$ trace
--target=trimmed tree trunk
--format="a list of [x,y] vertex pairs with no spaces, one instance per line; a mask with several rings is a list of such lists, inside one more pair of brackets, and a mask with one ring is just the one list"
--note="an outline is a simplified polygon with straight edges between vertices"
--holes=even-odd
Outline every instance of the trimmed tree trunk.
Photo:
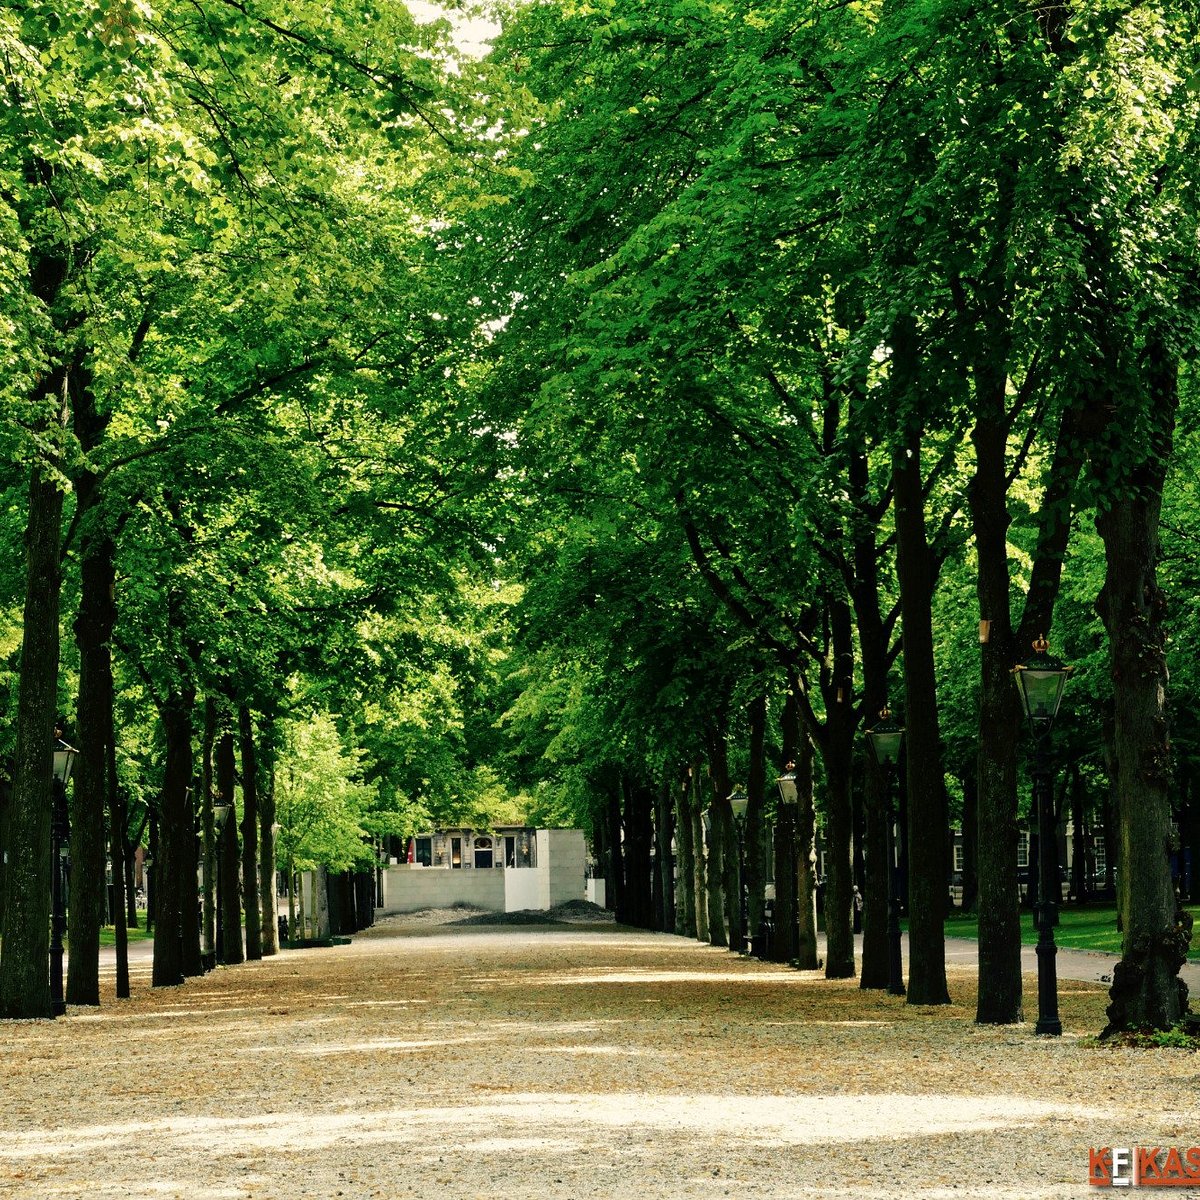
[[240,875],[236,811],[234,807],[236,779],[234,740],[231,732],[225,730],[217,740],[215,762],[219,803],[231,806],[218,836],[219,901],[221,918],[221,935],[218,956],[220,962],[226,965],[237,965],[244,961],[240,896]]
[[128,852],[126,830],[128,821],[127,806],[118,786],[115,746],[111,741],[108,748],[108,781],[110,845],[113,881],[113,910],[116,969],[115,991],[117,998],[127,998],[131,995],[128,961],[128,937],[125,919],[126,869]]
[[767,718],[767,701],[764,693],[753,700],[749,707],[750,753],[747,782],[748,803],[745,826],[745,880],[748,896],[747,936],[751,939],[756,954],[762,950],[757,941],[764,922],[765,860],[765,829],[764,804],[766,788],[766,767],[764,753]]
[[194,696],[190,688],[173,687],[163,705],[161,714],[166,740],[166,759],[158,825],[157,850],[153,867],[153,901],[155,909],[155,929],[152,985],[157,987],[182,984],[184,977],[183,925],[186,920],[195,923],[195,894],[194,853],[188,844],[194,841],[193,819],[188,798],[193,775],[192,738],[192,712]]
[[796,873],[796,901],[799,911],[798,931],[799,943],[797,947],[796,958],[798,969],[815,970],[819,968],[816,899],[816,853],[815,844],[816,822],[814,795],[814,750],[810,739],[802,734],[795,758],[795,769],[797,788]]
[[696,937],[695,889],[694,884],[696,867],[694,855],[696,850],[691,808],[690,787],[690,772],[686,772],[676,792],[676,818],[675,822],[677,857],[676,914],[675,932],[682,937]]
[[672,847],[675,828],[671,789],[669,785],[664,785],[656,794],[655,823],[656,853],[657,929],[670,933],[675,928],[675,902],[674,867]]
[[[727,905],[725,895],[728,884],[728,851],[729,843],[722,808],[729,810],[728,797],[730,790],[723,734],[711,730],[706,737],[709,761],[709,777],[712,796],[709,806],[707,881],[707,894],[709,942],[712,946],[729,947],[733,939],[727,931]],[[732,825],[732,816],[730,811],[728,825]]]
[[213,800],[214,785],[213,756],[217,725],[217,708],[215,700],[210,696],[205,699],[203,728],[201,744],[201,782],[200,813],[203,890],[202,895],[202,957],[206,969],[212,969],[216,964],[216,884],[218,864],[218,841],[215,823]]
[[262,959],[261,912],[256,900],[258,893],[258,782],[257,759],[252,720],[249,708],[243,704],[239,709],[239,734],[242,763],[243,818],[242,825],[242,874],[245,898],[246,960]]
[[699,770],[697,766],[689,781],[689,814],[692,830],[694,876],[693,881],[693,908],[695,916],[695,938],[705,944],[710,941],[708,909],[707,862],[707,850],[700,793]]
[[[276,886],[275,818],[276,814],[273,760],[268,739],[264,777],[267,785],[259,799],[260,834],[259,893],[261,920],[262,953],[265,958],[278,953],[278,906]],[[372,895],[372,923],[374,919],[374,896]]]
[[1116,757],[1121,863],[1119,906],[1123,927],[1122,957],[1114,971],[1106,1032],[1143,1028],[1169,1029],[1186,1009],[1187,988],[1177,976],[1190,943],[1190,925],[1179,922],[1169,865],[1170,761],[1166,714],[1167,672],[1164,629],[1166,599],[1157,582],[1158,526],[1164,480],[1171,449],[1178,390],[1173,365],[1159,357],[1150,361],[1150,413],[1158,436],[1122,491],[1097,515],[1096,525],[1105,546],[1106,577],[1096,605],[1109,638],[1115,707],[1114,749]]
[[[893,456],[894,504],[903,634],[909,863],[909,974],[907,1003],[918,1005],[950,1004],[945,967],[944,924],[948,890],[946,851],[947,807],[941,761],[931,609],[934,582],[925,527],[920,430],[911,426]],[[897,368],[903,358],[901,338],[895,338]]]
[[59,651],[59,611],[61,583],[59,561],[63,496],[56,483],[35,470],[31,476],[26,534],[27,572],[17,710],[17,743],[8,823],[9,855],[0,949],[0,1019],[47,1018],[51,1016],[48,962],[49,952],[52,778],[52,741],[56,722]]
[[[107,792],[109,750],[113,740],[113,683],[109,643],[116,620],[114,546],[108,537],[91,528],[89,518],[82,540],[80,605],[74,629],[80,656],[77,714],[79,754],[74,774],[70,811],[71,837],[71,890],[69,916],[70,965],[66,997],[69,1004],[99,1006],[99,936],[105,912],[105,813],[109,806]],[[78,480],[79,507],[95,519],[95,477],[89,471]]]

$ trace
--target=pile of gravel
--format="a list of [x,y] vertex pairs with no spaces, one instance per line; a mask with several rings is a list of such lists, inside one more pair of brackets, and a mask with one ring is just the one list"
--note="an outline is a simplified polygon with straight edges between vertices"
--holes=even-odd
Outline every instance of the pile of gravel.
[[563,903],[552,908],[549,915],[558,921],[591,923],[615,923],[615,914],[609,910],[584,899],[575,899]]
[[450,926],[478,926],[555,925],[564,923],[544,910],[520,910],[511,912],[482,912],[475,915],[448,922]]

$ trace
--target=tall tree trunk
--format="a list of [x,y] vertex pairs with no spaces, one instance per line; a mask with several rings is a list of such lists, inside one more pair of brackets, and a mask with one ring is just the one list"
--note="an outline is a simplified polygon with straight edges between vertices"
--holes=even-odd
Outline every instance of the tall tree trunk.
[[[1166,716],[1167,676],[1164,623],[1166,599],[1157,582],[1158,528],[1164,482],[1172,445],[1178,389],[1174,366],[1154,347],[1150,350],[1148,416],[1153,425],[1152,441],[1128,481],[1097,515],[1096,526],[1104,543],[1106,575],[1096,606],[1108,635],[1113,683],[1121,863],[1120,909],[1123,926],[1122,957],[1114,971],[1107,1032],[1148,1027],[1169,1029],[1186,1009],[1187,988],[1177,976],[1190,943],[1190,920],[1185,927],[1179,923],[1170,869],[1169,741]],[[1102,458],[1101,472],[1112,465]]]
[[795,770],[797,787],[796,838],[796,902],[799,913],[797,927],[799,942],[796,952],[797,968],[804,970],[815,970],[819,968],[816,903],[816,851],[815,846],[816,820],[814,796],[814,751],[811,740],[806,733],[802,733],[795,756]]
[[977,1022],[1003,1025],[1023,1021],[1017,852],[1018,839],[1016,774],[1020,703],[1010,673],[1017,654],[1011,619],[1007,532],[1009,525],[1006,454],[1008,429],[1005,407],[1006,377],[986,378],[977,370],[976,387],[977,421],[972,437],[977,462],[970,497],[977,561],[977,592],[981,625],[981,667],[977,802],[979,918]]
[[63,495],[56,483],[36,468],[31,475],[26,536],[27,571],[17,709],[17,740],[9,818],[9,858],[0,946],[0,1018],[49,1018],[51,1014],[48,960],[49,950],[53,731],[56,727],[59,642],[60,569],[59,560]]
[[227,730],[217,739],[215,761],[219,803],[230,807],[218,838],[218,871],[220,881],[219,892],[222,932],[219,961],[226,965],[236,965],[244,961],[240,896],[240,881],[237,824],[235,804],[236,771],[233,733]]
[[[909,896],[909,975],[907,1003],[918,1005],[950,1004],[945,967],[944,927],[948,879],[945,839],[948,817],[941,761],[932,624],[933,575],[926,535],[920,429],[911,425],[894,452],[893,469],[897,560],[903,628],[903,670],[905,688],[906,768],[908,794]],[[911,368],[915,368],[915,346],[906,348],[908,338],[895,337],[897,371],[906,355],[912,355]]]
[[626,891],[621,798],[621,783],[618,775],[609,780],[606,791],[607,799],[606,828],[609,865],[608,875],[609,891],[608,903],[616,915],[618,921],[622,921],[626,906],[625,895]]
[[153,884],[155,915],[152,983],[154,987],[181,985],[185,976],[184,941],[184,921],[196,922],[194,854],[189,843],[195,843],[189,792],[193,777],[192,728],[194,694],[189,685],[172,686],[161,710],[166,742],[166,759],[158,825],[158,845],[153,867]]
[[710,933],[708,912],[709,896],[707,877],[707,841],[705,834],[700,787],[699,767],[695,767],[689,781],[689,814],[692,830],[694,876],[693,881],[693,908],[695,916],[695,936],[701,943],[710,943]]
[[625,845],[624,850],[625,884],[623,892],[624,906],[618,911],[617,920],[638,928],[653,928],[653,908],[651,850],[653,837],[652,820],[654,793],[650,788],[623,775]]
[[[264,775],[266,786],[259,799],[260,835],[259,894],[263,957],[269,957],[278,953],[278,919],[276,879],[275,820],[276,815],[274,759],[271,750],[271,742],[268,737],[264,742]],[[372,896],[372,923],[374,917]]]
[[764,924],[765,860],[765,822],[764,808],[766,788],[766,764],[764,755],[767,719],[767,699],[765,693],[755,696],[749,707],[750,752],[747,782],[748,803],[745,824],[745,884],[748,895],[748,936],[752,940],[756,954],[762,954],[758,939]]
[[80,657],[77,714],[79,753],[75,769],[71,809],[71,890],[69,918],[70,967],[66,997],[69,1004],[99,1006],[99,935],[105,911],[105,814],[111,805],[107,792],[109,755],[113,740],[113,684],[110,641],[116,618],[114,598],[115,571],[113,542],[102,532],[90,527],[97,516],[95,475],[87,471],[77,482],[78,504],[86,523],[82,540],[80,605],[74,629]]
[[656,794],[655,826],[658,904],[656,928],[666,932],[673,932],[675,925],[675,900],[674,867],[672,848],[675,833],[673,801],[673,788],[666,783]]
[[826,788],[825,849],[826,863],[824,918],[826,934],[826,953],[825,974],[827,978],[852,978],[855,974],[855,956],[852,926],[851,829],[851,778],[852,766],[846,746],[822,746]]
[[245,900],[246,960],[258,960],[263,957],[262,946],[261,911],[257,901],[258,893],[258,780],[257,759],[252,717],[248,707],[243,705],[239,707],[239,734],[242,763],[243,818],[242,827],[242,874]]
[[128,960],[128,937],[125,919],[125,893],[127,848],[126,833],[128,818],[124,797],[118,788],[115,745],[111,740],[108,749],[108,782],[107,791],[110,807],[110,844],[113,884],[114,945],[116,964],[115,994],[118,999],[130,997],[130,984]]
[[202,954],[205,968],[211,970],[216,964],[216,932],[217,914],[216,905],[218,860],[218,837],[215,823],[213,799],[214,791],[213,753],[217,730],[217,703],[211,695],[205,697],[200,759],[201,764],[200,817],[203,891],[201,896]]
[[710,801],[708,809],[709,823],[708,836],[707,890],[709,941],[712,946],[733,947],[736,933],[727,925],[729,880],[729,866],[732,820],[731,810],[727,821],[722,810],[729,810],[728,796],[730,792],[724,731],[710,730],[706,736],[709,763]]
[[696,868],[694,856],[696,852],[691,807],[691,771],[686,771],[676,791],[676,818],[675,822],[677,854],[676,913],[675,933],[684,937],[696,937],[695,889],[694,882]]

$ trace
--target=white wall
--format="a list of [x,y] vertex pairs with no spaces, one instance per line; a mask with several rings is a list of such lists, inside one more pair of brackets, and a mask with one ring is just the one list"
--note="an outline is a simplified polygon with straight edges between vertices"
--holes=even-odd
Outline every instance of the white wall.
[[504,911],[509,912],[543,909],[548,906],[542,905],[542,881],[547,872],[539,868],[522,867],[503,870],[505,889]]
[[585,899],[586,848],[583,830],[538,830],[538,863],[550,865],[546,875],[543,908],[549,909],[567,901]]
[[493,911],[505,911],[505,871],[498,869],[456,869],[398,864],[387,868],[384,874],[384,890],[383,915],[410,912],[462,903]]

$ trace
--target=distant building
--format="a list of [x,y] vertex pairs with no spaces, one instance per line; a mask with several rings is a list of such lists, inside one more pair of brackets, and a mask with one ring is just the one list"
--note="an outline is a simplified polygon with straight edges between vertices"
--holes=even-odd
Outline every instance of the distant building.
[[380,912],[385,915],[465,904],[492,911],[548,910],[561,903],[586,897],[586,849],[583,830],[537,829],[520,826],[500,826],[486,832],[465,827],[440,829],[410,838],[407,863],[394,858],[383,872]]

